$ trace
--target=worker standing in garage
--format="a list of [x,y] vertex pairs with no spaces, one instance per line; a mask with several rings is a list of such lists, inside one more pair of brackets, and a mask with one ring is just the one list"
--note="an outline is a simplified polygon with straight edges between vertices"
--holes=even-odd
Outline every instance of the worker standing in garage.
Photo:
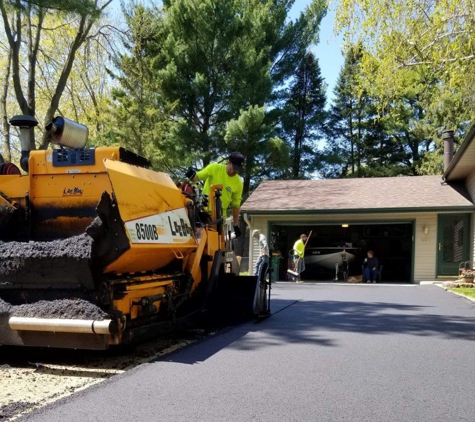
[[379,260],[374,256],[374,252],[372,250],[368,250],[367,253],[367,257],[364,261],[364,275],[367,283],[376,283],[378,278]]
[[223,185],[221,200],[224,213],[231,204],[232,210],[234,232],[236,237],[241,236],[241,231],[239,227],[239,217],[243,188],[243,183],[238,173],[243,169],[245,157],[239,152],[233,152],[227,159],[227,164],[217,163],[211,163],[202,170],[197,172],[193,169],[189,168],[185,175],[191,182],[203,181],[205,182],[203,190],[203,194],[209,194],[211,185]]
[[298,275],[294,277],[297,283],[302,283],[301,276],[301,272],[305,271],[305,263],[304,261],[305,249],[307,238],[307,234],[301,234],[299,239],[295,242],[293,248],[295,255],[295,271]]

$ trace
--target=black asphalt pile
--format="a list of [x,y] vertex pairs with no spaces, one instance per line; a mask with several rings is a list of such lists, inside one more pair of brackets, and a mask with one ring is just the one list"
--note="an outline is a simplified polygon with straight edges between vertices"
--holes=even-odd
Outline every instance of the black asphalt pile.
[[9,261],[5,264],[2,261],[1,268],[10,269],[14,269],[21,264],[21,260],[26,259],[59,258],[78,259],[90,259],[91,255],[92,238],[86,234],[70,237],[69,238],[43,242],[32,241],[26,242],[18,242],[14,241],[8,242],[0,242],[0,259]]
[[54,318],[65,319],[96,320],[103,320],[109,317],[108,315],[95,305],[89,302],[82,300],[77,300],[61,299],[63,300],[45,301],[41,301],[30,304],[19,305],[14,307],[11,311],[11,316],[20,317],[45,318],[50,319]]
[[28,304],[18,305],[12,305],[0,299],[0,345],[17,345],[22,343],[17,332],[9,327],[9,320],[11,316],[20,317],[50,319],[61,319],[92,320],[101,321],[105,319],[110,319],[108,315],[92,303],[81,299],[75,300],[65,299],[46,301],[40,301]]
[[81,299],[75,300],[66,299],[46,301],[40,301],[33,303],[13,306],[0,298],[0,316],[7,316],[42,318],[50,318],[92,320],[103,320],[108,318],[108,314],[103,311],[97,306],[90,302]]
[[9,314],[12,308],[12,305],[4,301],[0,298],[0,316]]
[[32,241],[28,242],[0,242],[0,283],[25,284],[37,285],[46,283],[50,285],[58,283],[67,284],[83,284],[90,288],[91,283],[89,271],[91,258],[92,240],[87,234],[45,242]]
[[6,420],[18,415],[34,406],[36,404],[27,402],[19,401],[20,402],[16,402],[0,407],[0,420]]

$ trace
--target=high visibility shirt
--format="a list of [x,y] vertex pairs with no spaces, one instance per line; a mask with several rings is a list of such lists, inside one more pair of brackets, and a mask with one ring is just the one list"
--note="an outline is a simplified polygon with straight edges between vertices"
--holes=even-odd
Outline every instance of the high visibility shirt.
[[205,182],[203,190],[203,194],[209,194],[211,185],[223,185],[222,196],[221,194],[222,209],[225,210],[229,207],[230,203],[233,208],[240,208],[243,188],[243,183],[241,179],[237,174],[231,177],[227,173],[225,164],[212,163],[210,164],[202,170],[197,172],[198,179]]
[[301,238],[294,243],[293,249],[296,251],[296,255],[297,255],[301,258],[303,258],[304,257],[305,245]]

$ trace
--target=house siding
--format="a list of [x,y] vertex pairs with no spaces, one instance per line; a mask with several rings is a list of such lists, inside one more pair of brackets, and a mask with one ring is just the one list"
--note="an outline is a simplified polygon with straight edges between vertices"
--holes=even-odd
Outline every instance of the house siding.
[[465,185],[468,192],[473,202],[475,199],[475,168],[468,176],[465,181]]
[[[475,267],[475,223],[474,221],[475,213],[472,213],[471,221],[470,240],[470,255],[472,258],[472,268]],[[473,202],[475,202],[475,168],[467,177],[465,181],[465,185],[468,192]]]
[[[413,241],[414,255],[413,281],[417,283],[421,281],[433,281],[436,279],[437,265],[437,227],[438,213],[393,213],[362,215],[355,214],[337,215],[328,214],[315,216],[307,215],[254,215],[250,214],[251,220],[251,230],[258,229],[270,239],[269,229],[271,224],[314,224],[328,223],[332,224],[344,222],[351,223],[368,221],[368,223],[375,222],[391,221],[396,222],[401,221],[410,222],[414,222],[414,237]],[[258,243],[251,238],[250,242],[249,270],[251,273],[258,257]],[[427,236],[423,230],[425,225],[429,230]]]

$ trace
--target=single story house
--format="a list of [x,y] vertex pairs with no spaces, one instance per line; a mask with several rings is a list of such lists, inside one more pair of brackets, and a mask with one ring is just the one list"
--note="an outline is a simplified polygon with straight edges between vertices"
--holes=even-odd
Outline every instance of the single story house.
[[[412,282],[431,281],[458,276],[460,263],[469,261],[473,265],[475,249],[474,219],[475,207],[475,127],[468,134],[454,156],[453,153],[453,131],[444,132],[444,175],[435,176],[390,177],[313,180],[271,180],[262,182],[242,205],[241,211],[251,230],[258,229],[267,236],[272,255],[271,264],[274,269],[273,278],[279,280],[286,279],[288,259],[294,243],[302,233],[313,231],[306,248],[306,269],[302,276],[304,280],[333,280],[337,270],[336,263],[341,267],[341,260],[347,258],[351,275],[361,275],[363,261],[369,249],[373,250],[383,267],[382,282]],[[249,253],[249,272],[252,272],[259,253],[258,242],[250,236]]]

